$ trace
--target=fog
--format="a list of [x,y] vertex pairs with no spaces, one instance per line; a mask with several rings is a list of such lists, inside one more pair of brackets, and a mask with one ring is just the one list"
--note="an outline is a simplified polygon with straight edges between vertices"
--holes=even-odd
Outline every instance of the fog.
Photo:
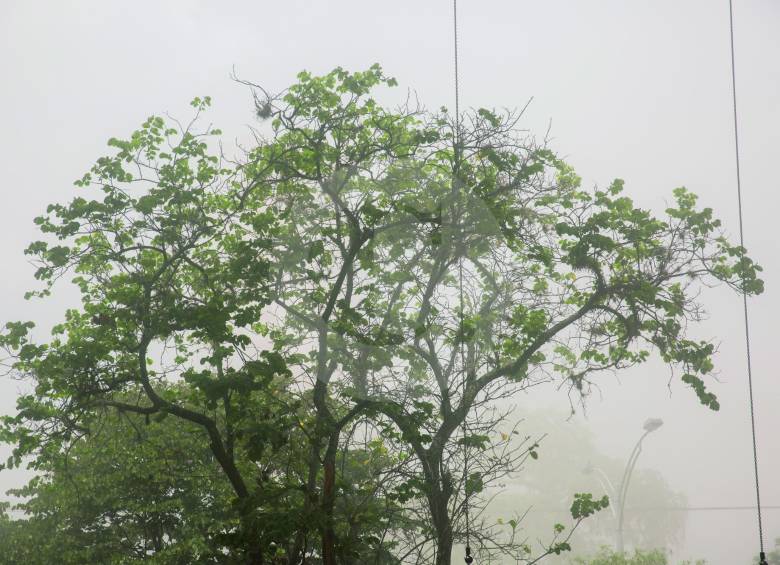
[[[231,72],[277,92],[290,84],[301,69],[321,74],[337,66],[359,71],[378,61],[402,86],[383,101],[392,105],[412,91],[426,107],[453,106],[452,25],[450,2],[397,0],[383,3],[352,0],[265,2],[232,1],[34,2],[6,0],[0,4],[0,112],[0,168],[3,172],[0,319],[37,321],[39,338],[76,296],[63,285],[55,300],[40,303],[24,301],[23,293],[35,284],[23,248],[37,236],[32,221],[49,203],[72,198],[73,184],[106,149],[107,138],[126,135],[152,113],[187,117],[190,98],[209,94],[215,101],[209,118],[225,132],[225,142],[246,137],[252,114],[250,91],[230,79]],[[532,99],[521,124],[541,137],[550,129],[551,145],[572,164],[588,186],[625,178],[627,193],[644,207],[662,211],[674,187],[685,186],[700,196],[701,205],[711,206],[735,239],[738,231],[731,101],[728,1],[702,0],[556,0],[528,2],[460,0],[461,106],[521,107]],[[758,551],[756,515],[752,510],[707,508],[752,507],[755,501],[741,298],[721,287],[703,294],[710,318],[696,330],[699,336],[718,340],[717,382],[707,383],[722,403],[720,412],[711,412],[659,362],[597,381],[598,389],[565,425],[587,427],[599,452],[625,462],[647,418],[662,418],[665,425],[646,439],[638,468],[654,470],[687,499],[685,536],[673,554],[674,559],[704,558],[712,565],[747,564]],[[751,254],[764,268],[765,294],[749,301],[759,454],[765,536],[769,546],[780,533],[780,420],[780,389],[774,356],[780,263],[776,234],[780,127],[780,3],[768,0],[745,0],[735,5],[736,51],[746,243]],[[561,421],[568,419],[572,398],[552,388],[518,397],[517,414],[547,412]],[[21,384],[5,378],[0,382],[0,413],[11,414]],[[0,472],[0,491],[21,485],[27,473]],[[540,466],[546,449],[556,449],[553,434],[541,450]]]

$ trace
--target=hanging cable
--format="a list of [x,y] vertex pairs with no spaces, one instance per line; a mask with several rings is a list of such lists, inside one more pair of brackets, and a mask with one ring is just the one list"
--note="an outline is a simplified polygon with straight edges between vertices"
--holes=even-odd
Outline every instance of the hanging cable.
[[454,76],[455,98],[456,130],[456,144],[459,143],[460,129],[459,95],[459,72],[458,33],[457,8],[457,0],[453,0],[453,17],[454,39]]
[[[767,565],[764,545],[758,462],[752,371],[749,324],[749,318],[747,296],[744,277],[743,277],[742,291],[748,384],[754,470],[755,488],[757,507],[758,528],[760,551],[760,565]],[[739,139],[738,130],[738,114],[737,109],[735,55],[734,38],[734,19],[733,0],[729,0],[729,21],[733,112],[735,157],[737,189],[740,247],[744,250],[743,208],[742,200]]]
[[[470,530],[469,479],[469,470],[468,443],[464,441],[464,510],[466,525],[466,533],[465,562],[470,565],[473,561],[471,554],[470,540],[471,534]],[[459,314],[460,334],[460,352],[461,364],[464,375],[463,384],[463,391],[464,397],[466,391],[468,374],[466,364],[466,360],[464,348],[465,344],[464,309],[463,278],[462,257],[459,261],[459,294],[460,310]],[[468,429],[464,415],[463,428],[464,437],[466,437]]]
[[[454,160],[453,166],[454,176],[453,180],[456,198],[455,202],[458,213],[461,209],[460,186],[460,167],[462,152],[459,93],[459,67],[458,38],[457,0],[453,0],[454,75],[455,107]],[[468,375],[466,366],[465,343],[463,273],[463,260],[461,255],[458,261],[459,314],[460,352],[461,367],[463,372],[463,393],[465,397]],[[470,565],[474,560],[471,554],[470,540],[469,475],[468,446],[464,441],[464,511],[466,523],[466,533],[465,562]],[[466,248],[463,244],[463,231],[459,227],[458,231],[459,239],[459,247]],[[463,428],[464,438],[467,433],[467,427],[464,415]],[[461,225],[459,212],[457,220]],[[459,248],[458,253],[463,252]]]

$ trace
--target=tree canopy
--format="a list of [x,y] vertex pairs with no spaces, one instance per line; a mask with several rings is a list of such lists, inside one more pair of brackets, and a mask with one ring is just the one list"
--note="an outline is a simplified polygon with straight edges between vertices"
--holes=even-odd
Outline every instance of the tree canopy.
[[[412,562],[450,564],[454,544],[469,541],[482,552],[510,554],[529,561],[570,548],[563,525],[539,552],[481,522],[467,523],[467,509],[479,506],[484,485],[527,457],[537,457],[538,442],[531,438],[516,449],[494,401],[544,381],[558,380],[584,395],[595,375],[645,362],[654,352],[673,367],[707,407],[716,410],[719,403],[704,381],[712,369],[713,342],[692,339],[688,328],[703,315],[697,297],[700,286],[720,282],[750,294],[761,292],[760,268],[725,238],[719,221],[684,188],[674,189],[674,203],[659,217],[634,205],[618,179],[605,188],[585,189],[571,167],[518,128],[521,113],[477,109],[458,117],[406,103],[395,110],[381,106],[371,92],[396,85],[378,66],[354,74],[339,68],[321,77],[301,72],[298,82],[276,96],[253,84],[258,125],[251,144],[236,156],[225,157],[216,142],[221,131],[198,126],[212,100],[196,97],[192,122],[173,125],[154,115],[127,139],[110,139],[111,151],[76,183],[79,194],[69,204],[54,204],[36,221],[45,237],[29,246],[42,286],[28,296],[47,298],[61,278],[73,280],[81,292],[81,306],[68,311],[47,341],[34,335],[32,322],[9,322],[0,340],[12,358],[12,372],[32,385],[19,399],[17,414],[4,417],[2,439],[16,444],[11,466],[30,458],[43,474],[52,473],[55,458],[85,449],[84,472],[111,476],[85,453],[102,444],[91,440],[110,418],[165,418],[178,424],[158,429],[166,441],[208,450],[225,486],[234,524],[227,550],[213,559],[292,563]],[[584,494],[573,499],[574,525],[608,503]],[[176,499],[178,515],[188,514],[184,499]]]

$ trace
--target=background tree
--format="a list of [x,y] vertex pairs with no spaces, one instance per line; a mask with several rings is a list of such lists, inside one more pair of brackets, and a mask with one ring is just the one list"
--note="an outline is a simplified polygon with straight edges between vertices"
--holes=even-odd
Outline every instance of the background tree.
[[[539,458],[524,465],[521,472],[503,480],[501,488],[490,489],[492,500],[486,514],[492,520],[507,523],[510,519],[525,515],[525,519],[520,522],[521,535],[532,543],[548,534],[549,523],[565,521],[572,492],[590,492],[609,495],[611,507],[581,525],[570,541],[575,553],[581,555],[597,552],[603,546],[616,546],[617,502],[609,483],[618,488],[626,461],[599,452],[597,438],[577,421],[567,421],[567,415],[519,408],[515,411],[524,414],[520,428],[529,433],[545,433]],[[628,547],[651,551],[656,549],[671,553],[684,542],[686,514],[681,509],[687,505],[683,494],[675,491],[658,471],[639,467],[635,471],[626,508],[625,539]],[[569,558],[552,556],[551,561],[567,562]],[[656,437],[653,441],[663,441],[663,437]]]
[[220,563],[216,556],[226,549],[226,534],[236,528],[229,484],[216,463],[208,444],[198,428],[169,418],[146,420],[137,414],[107,413],[93,432],[73,444],[66,453],[50,451],[36,460],[35,469],[40,474],[25,487],[11,493],[25,500],[16,507],[26,517],[8,524],[13,530],[3,547],[15,549],[0,556],[1,563],[124,563],[146,561],[157,563]]
[[[663,551],[657,550],[646,551],[636,550],[631,554],[615,552],[608,549],[604,548],[589,558],[576,558],[574,561],[575,565],[667,565],[670,563],[667,556]],[[679,565],[707,565],[703,560],[693,561],[687,560],[679,563]]]
[[[106,411],[87,435],[70,445],[66,452],[51,450],[39,455],[33,468],[40,474],[24,488],[9,492],[23,501],[13,508],[24,517],[3,522],[2,531],[4,551],[0,563],[121,563],[148,562],[164,564],[211,563],[243,563],[245,558],[235,549],[243,547],[232,488],[218,464],[201,429],[160,413],[149,419],[134,413]],[[341,454],[345,489],[335,513],[339,522],[345,524],[340,552],[342,563],[358,563],[361,558],[385,565],[398,562],[388,554],[392,546],[379,541],[400,509],[384,495],[380,477],[389,471],[386,456],[369,445],[366,449]],[[295,511],[281,486],[305,472],[305,450],[288,448],[277,451],[274,460],[262,465],[262,475],[251,473],[256,464],[247,457],[239,461],[242,474],[264,482],[265,497],[257,497],[256,517],[265,536],[273,527],[279,540],[296,534]],[[288,562],[281,543],[275,556],[269,550],[268,563]]]

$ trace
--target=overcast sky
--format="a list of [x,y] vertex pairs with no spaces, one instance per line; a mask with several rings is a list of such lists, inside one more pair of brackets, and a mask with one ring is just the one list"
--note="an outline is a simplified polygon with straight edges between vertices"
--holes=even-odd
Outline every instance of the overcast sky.
[[[187,117],[188,101],[196,95],[210,94],[215,100],[211,118],[228,140],[245,136],[247,124],[253,123],[249,92],[229,79],[232,68],[242,77],[280,91],[304,68],[319,74],[339,65],[356,71],[378,61],[402,86],[385,100],[395,103],[412,88],[427,107],[453,106],[451,2],[444,0],[346,1],[57,1],[1,0],[0,5],[0,169],[3,173],[0,260],[0,320],[35,319],[43,328],[58,320],[74,293],[63,288],[60,298],[39,304],[25,302],[21,295],[32,285],[32,271],[21,251],[35,236],[32,221],[51,202],[71,199],[73,184],[106,149],[106,139],[127,134],[153,112]],[[518,107],[533,97],[523,126],[543,136],[551,119],[554,148],[573,164],[587,185],[606,184],[616,176],[625,179],[628,193],[644,206],[661,210],[675,187],[685,185],[715,210],[735,238],[737,226],[731,107],[727,0],[460,0],[462,105]],[[586,424],[592,427],[604,452],[617,456],[629,453],[646,417],[663,417],[665,426],[648,439],[640,464],[660,470],[674,488],[686,492],[691,506],[748,506],[754,503],[741,299],[721,288],[704,293],[711,316],[697,333],[719,340],[719,382],[710,383],[723,405],[716,415],[700,406],[694,394],[676,381],[669,384],[668,369],[656,363],[600,382],[602,390],[589,400]],[[735,0],[738,88],[747,246],[765,269],[766,294],[750,301],[762,496],[765,505],[780,505],[780,383],[777,378],[776,319],[780,313],[780,255],[777,242],[778,168],[780,149],[780,3],[776,0]],[[745,564],[757,550],[754,514],[739,511],[690,513],[684,556],[705,557],[713,565]],[[19,383],[0,381],[0,413],[12,412]],[[520,402],[568,407],[566,396],[551,394],[524,397]],[[780,510],[765,511],[766,539],[780,537]],[[20,484],[20,474],[2,473],[1,490]]]

